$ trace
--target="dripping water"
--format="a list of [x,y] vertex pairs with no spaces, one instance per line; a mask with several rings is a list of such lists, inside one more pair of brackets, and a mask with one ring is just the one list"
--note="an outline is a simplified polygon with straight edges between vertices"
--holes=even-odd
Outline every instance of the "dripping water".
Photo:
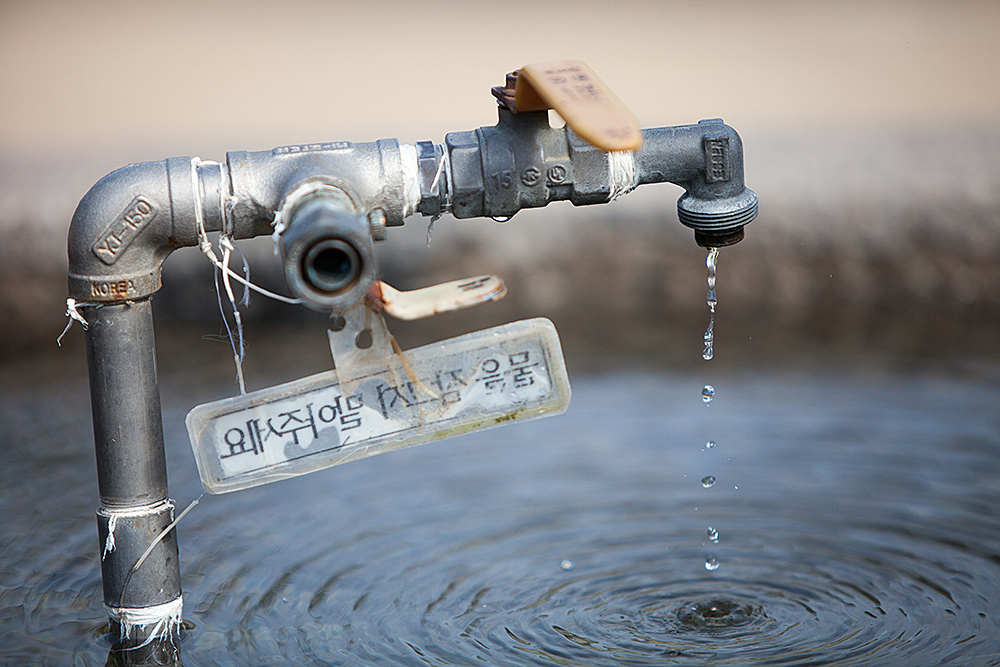
[[716,267],[719,248],[710,248],[706,259],[708,291],[707,302],[710,312],[710,321],[707,329],[704,335],[704,349],[702,357],[706,361],[711,360],[714,356],[714,321],[717,303],[716,290]]
[[[702,358],[706,361],[712,360],[714,356],[714,321],[717,304],[716,287],[716,270],[719,248],[709,248],[706,260],[708,293],[706,301],[710,312],[710,320],[706,331],[703,337],[704,347]],[[702,398],[706,405],[714,398],[715,390],[711,385],[706,385],[702,392]],[[718,569],[720,565],[715,555],[709,555],[705,562],[705,568],[710,571]],[[719,534],[716,528],[709,526],[707,532],[710,542],[717,543],[719,539]],[[717,480],[714,476],[710,475],[702,478],[702,487],[711,488]],[[707,446],[711,449],[716,444],[712,440]]]

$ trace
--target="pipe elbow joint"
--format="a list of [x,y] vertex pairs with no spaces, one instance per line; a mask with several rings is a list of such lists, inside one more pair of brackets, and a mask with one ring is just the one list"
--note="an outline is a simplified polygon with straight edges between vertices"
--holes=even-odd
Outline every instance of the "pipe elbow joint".
[[121,302],[149,296],[160,288],[160,269],[163,261],[176,247],[197,244],[197,229],[192,222],[194,215],[194,190],[191,160],[187,158],[171,158],[163,161],[132,164],[112,172],[97,182],[83,198],[75,211],[68,233],[69,295],[78,300],[96,302]]
[[757,194],[745,186],[742,142],[737,132],[718,119],[700,121],[695,127],[700,135],[700,149],[702,165],[696,176],[680,184],[687,190],[676,203],[680,223],[694,230],[696,243],[704,247],[721,247],[735,244],[744,238],[744,227],[756,217],[758,210]]

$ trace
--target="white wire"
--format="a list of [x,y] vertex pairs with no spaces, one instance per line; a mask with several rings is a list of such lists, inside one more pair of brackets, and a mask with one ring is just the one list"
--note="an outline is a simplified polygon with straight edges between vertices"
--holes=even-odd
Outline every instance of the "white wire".
[[[234,338],[221,303],[221,293],[219,294],[220,308],[233,350],[237,373],[237,380],[241,395],[246,393],[245,380],[242,365],[245,349],[242,320],[230,280],[236,280],[247,288],[270,298],[289,304],[302,304],[302,299],[295,299],[276,294],[253,284],[249,279],[249,266],[244,256],[245,279],[229,267],[231,252],[236,249],[231,240],[232,232],[229,215],[235,204],[235,199],[223,192],[229,188],[224,183],[220,183],[219,203],[223,220],[223,228],[219,238],[219,242],[223,256],[222,260],[217,256],[205,228],[203,206],[197,170],[199,166],[219,165],[215,162],[203,161],[195,156],[191,160],[191,173],[195,215],[200,250],[217,270],[221,272],[226,293],[231,304],[237,332],[238,341]],[[249,295],[245,295],[242,301],[246,305]]]
[[89,324],[79,311],[79,308],[86,307],[98,307],[103,304],[96,302],[77,301],[71,297],[66,300],[67,309],[65,314],[69,319],[64,329],[56,339],[57,345],[61,346],[61,341],[71,328],[73,321],[77,321],[83,326],[84,330],[88,329]]

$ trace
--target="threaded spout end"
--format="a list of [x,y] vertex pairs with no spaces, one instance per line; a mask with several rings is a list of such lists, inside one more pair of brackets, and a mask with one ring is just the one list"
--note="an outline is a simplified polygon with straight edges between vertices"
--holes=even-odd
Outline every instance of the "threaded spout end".
[[696,243],[705,247],[721,247],[739,242],[744,236],[743,228],[758,216],[758,198],[752,190],[745,188],[739,195],[718,199],[709,199],[697,198],[686,192],[678,201],[678,216],[681,223],[695,230]]

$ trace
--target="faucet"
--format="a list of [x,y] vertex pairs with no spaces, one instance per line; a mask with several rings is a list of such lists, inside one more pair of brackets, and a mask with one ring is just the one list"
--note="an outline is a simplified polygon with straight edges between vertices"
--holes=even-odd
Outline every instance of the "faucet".
[[[100,179],[81,200],[68,230],[69,296],[87,315],[86,338],[101,507],[97,510],[105,601],[115,634],[138,642],[158,631],[148,629],[153,617],[180,619],[181,590],[175,531],[171,530],[147,553],[141,568],[134,568],[152,538],[171,526],[175,512],[168,493],[150,297],[161,287],[161,265],[175,249],[207,244],[207,232],[219,232],[234,240],[272,234],[276,239],[289,289],[308,307],[337,314],[369,297],[378,278],[373,245],[411,216],[507,219],[522,210],[566,199],[577,205],[605,203],[644,183],[673,182],[686,190],[677,203],[678,217],[702,247],[719,247],[738,243],[757,212],[757,196],[745,187],[742,144],[738,133],[717,119],[682,126],[637,130],[628,150],[608,151],[581,122],[571,121],[564,127],[550,127],[546,102],[522,103],[523,96],[546,97],[545,81],[526,79],[526,69],[508,75],[506,85],[495,89],[499,118],[496,125],[447,134],[442,144],[424,141],[408,146],[392,138],[366,143],[339,141],[287,146],[256,152],[229,152],[224,163],[181,157],[125,166]],[[557,100],[549,104],[572,118],[575,109]]]

